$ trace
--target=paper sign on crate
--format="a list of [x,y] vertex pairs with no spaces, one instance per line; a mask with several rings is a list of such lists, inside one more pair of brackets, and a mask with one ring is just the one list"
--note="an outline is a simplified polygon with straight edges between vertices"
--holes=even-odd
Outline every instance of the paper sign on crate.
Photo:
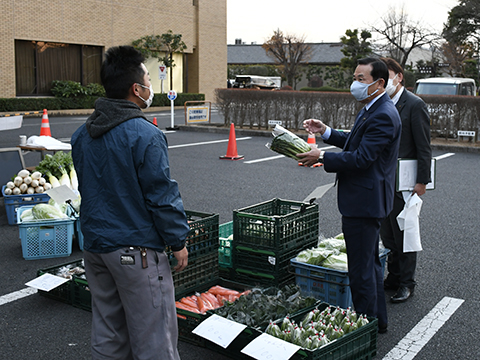
[[51,290],[69,281],[69,279],[53,275],[54,274],[46,273],[26,283],[25,285],[41,290],[49,292]]
[[272,336],[268,334],[263,333],[247,345],[241,352],[246,354],[258,360],[286,360],[293,356],[300,348],[299,346],[285,341],[281,339]]
[[205,320],[191,332],[195,334],[213,342],[225,348],[246,328],[246,325],[240,324],[222,317],[214,314]]

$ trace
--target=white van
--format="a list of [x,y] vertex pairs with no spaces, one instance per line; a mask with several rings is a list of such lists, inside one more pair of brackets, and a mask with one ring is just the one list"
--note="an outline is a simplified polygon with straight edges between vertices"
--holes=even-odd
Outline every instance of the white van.
[[430,78],[417,80],[413,92],[420,95],[465,95],[476,96],[476,89],[475,80],[469,78],[443,77],[441,78]]
[[252,75],[237,75],[233,84],[233,88],[246,88],[269,89],[280,89],[281,78],[277,77],[268,77]]

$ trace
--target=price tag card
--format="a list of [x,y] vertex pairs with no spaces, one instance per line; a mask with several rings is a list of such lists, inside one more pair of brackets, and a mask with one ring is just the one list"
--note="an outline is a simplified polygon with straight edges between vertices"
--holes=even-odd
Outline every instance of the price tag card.
[[57,276],[54,275],[49,273],[46,273],[26,283],[25,285],[35,288],[39,290],[47,291],[47,292],[59,286],[68,281],[69,281],[69,279]]
[[258,337],[248,344],[241,352],[246,354],[258,360],[287,360],[297,352],[301,348],[298,346],[293,344],[274,337],[268,334],[263,333]]
[[246,325],[240,324],[222,317],[214,314],[205,320],[191,332],[195,334],[213,342],[225,348],[246,328]]

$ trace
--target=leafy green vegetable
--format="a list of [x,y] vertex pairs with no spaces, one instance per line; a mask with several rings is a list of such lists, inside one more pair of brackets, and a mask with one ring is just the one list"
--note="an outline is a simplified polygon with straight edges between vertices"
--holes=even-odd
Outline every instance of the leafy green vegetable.
[[341,271],[348,271],[347,256],[345,253],[340,253],[336,255],[332,255],[325,260],[322,264],[322,266],[328,268]]
[[273,319],[282,319],[289,314],[293,313],[301,309],[310,307],[318,301],[312,297],[302,298],[300,295],[300,290],[298,286],[294,285],[287,285],[280,289],[273,287],[264,289],[260,288],[253,288],[249,294],[242,296],[233,303],[228,303],[224,306],[213,311],[218,315],[242,324],[255,328],[260,329],[266,326]]
[[286,132],[279,135],[275,136],[270,145],[271,150],[296,160],[301,160],[296,155],[296,154],[308,152],[312,149],[304,140],[293,134],[288,132]]
[[60,219],[64,218],[68,218],[68,216],[64,213],[63,213],[54,206],[47,204],[42,203],[35,205],[32,209],[32,213],[35,218],[35,219],[39,220]]

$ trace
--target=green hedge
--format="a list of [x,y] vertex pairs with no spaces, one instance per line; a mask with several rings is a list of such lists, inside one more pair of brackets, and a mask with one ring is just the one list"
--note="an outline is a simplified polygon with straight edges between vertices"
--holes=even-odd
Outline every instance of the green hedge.
[[[0,112],[21,112],[40,111],[44,109],[53,110],[76,109],[93,109],[95,101],[99,97],[93,96],[80,96],[76,97],[65,98],[61,97],[42,97],[24,98],[20,97],[16,98],[0,98]],[[205,100],[205,94],[183,93],[179,93],[174,103],[175,106],[183,106],[186,101]],[[166,94],[155,94],[153,101],[152,106],[170,106],[170,100],[168,99]]]

